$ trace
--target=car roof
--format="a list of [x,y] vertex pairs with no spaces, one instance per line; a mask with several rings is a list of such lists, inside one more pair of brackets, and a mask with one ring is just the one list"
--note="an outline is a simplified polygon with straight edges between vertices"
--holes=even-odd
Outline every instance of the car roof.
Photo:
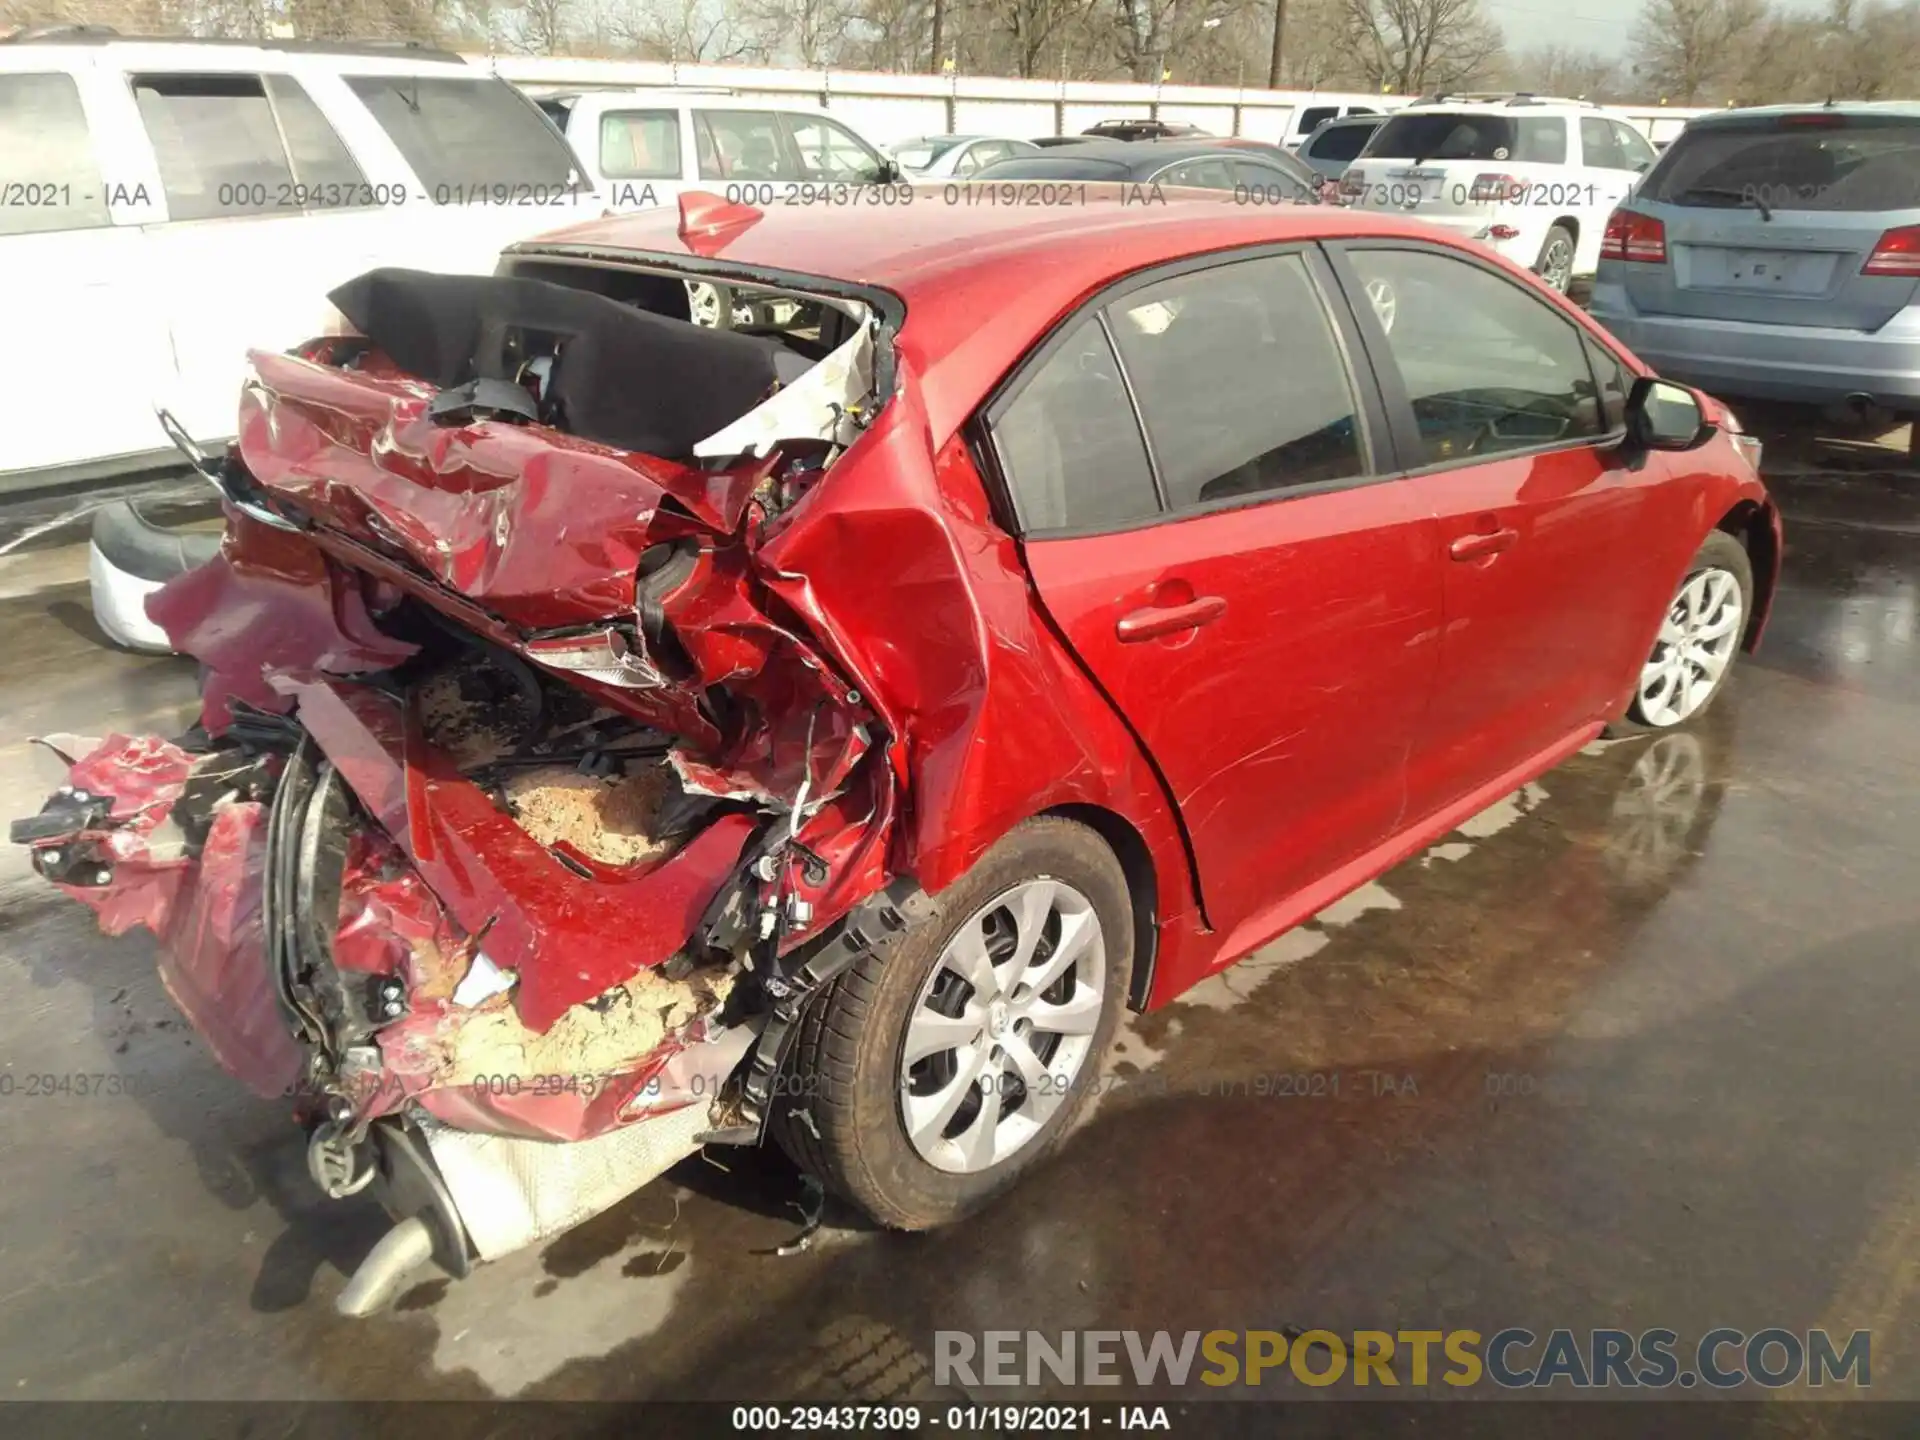
[[[1089,138],[1071,147],[1043,147],[1067,152],[1045,157],[1045,162],[1070,165],[1092,160],[1123,166],[1131,174],[1147,173],[1187,158],[1218,157],[1224,150],[1259,155],[1264,152],[1249,145],[1223,145],[1221,141],[1232,137],[1172,137],[1134,141]],[[1044,163],[1038,156],[1006,163],[1037,164]]]
[[31,27],[0,38],[0,53],[26,53],[53,58],[77,54],[98,55],[103,51],[156,70],[192,63],[196,57],[216,55],[228,60],[252,54],[307,58],[317,62],[338,59],[356,62],[381,61],[383,69],[401,66],[432,72],[456,69],[481,75],[460,54],[411,41],[367,42],[249,38],[215,39],[117,34],[108,27],[76,26]]
[[615,264],[657,259],[701,262],[746,272],[784,272],[886,291],[905,302],[907,317],[899,339],[900,360],[914,371],[936,443],[944,443],[993,383],[1065,312],[1121,275],[1187,256],[1255,245],[1360,235],[1398,236],[1454,245],[1452,238],[1421,221],[1338,207],[1236,204],[1231,192],[1169,188],[1151,203],[1139,203],[1137,186],[1073,182],[1066,204],[992,205],[967,202],[975,186],[915,185],[909,201],[880,208],[831,205],[771,205],[749,222],[712,235],[681,236],[677,206],[594,220],[510,247],[510,254],[557,254]]
[[1847,116],[1910,118],[1920,119],[1920,101],[1841,101],[1822,104],[1809,103],[1746,107],[1716,111],[1694,117],[1688,123],[1688,130],[1715,127],[1747,121],[1797,115],[1828,114]]

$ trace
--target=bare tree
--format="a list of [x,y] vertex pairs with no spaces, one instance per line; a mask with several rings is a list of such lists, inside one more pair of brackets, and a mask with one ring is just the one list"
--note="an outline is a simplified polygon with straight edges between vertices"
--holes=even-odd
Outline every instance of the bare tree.
[[1284,35],[1288,0],[1274,0],[1274,16],[1272,26],[1270,59],[1267,85],[1270,90],[1280,88],[1283,70],[1284,48]]
[[1509,77],[1515,88],[1545,95],[1561,95],[1598,100],[1622,100],[1629,85],[1619,59],[1554,43],[1522,52],[1513,59],[1509,69]]
[[1344,35],[1354,50],[1354,61],[1371,88],[1379,85],[1395,93],[1414,94],[1473,83],[1497,71],[1503,60],[1501,31],[1480,11],[1478,0],[1345,0]]
[[737,26],[723,0],[643,0],[637,5],[608,15],[605,26],[610,37],[632,53],[651,58],[699,63],[725,63],[745,58],[753,52],[752,42]]
[[846,0],[735,0],[740,24],[755,53],[765,59],[795,61],[809,68],[818,68],[837,63],[846,40],[846,31],[856,12]]
[[573,12],[573,0],[521,0],[516,16],[516,33],[513,39],[515,48],[530,54],[547,55],[565,54],[569,51],[571,38],[576,30]]
[[1763,26],[1767,0],[1646,0],[1630,51],[1639,77],[1658,98],[1688,105],[1726,97],[1735,86],[1743,51],[1742,36]]
[[1087,15],[1093,0],[980,0],[979,9],[1003,32],[1014,72],[1023,77],[1032,77],[1047,72],[1049,59],[1061,51],[1063,38],[1077,30]]

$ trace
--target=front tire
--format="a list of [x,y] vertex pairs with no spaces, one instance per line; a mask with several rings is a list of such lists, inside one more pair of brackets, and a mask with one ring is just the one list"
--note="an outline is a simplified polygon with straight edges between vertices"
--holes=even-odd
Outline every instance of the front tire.
[[1715,530],[1695,554],[1665,614],[1658,635],[1637,680],[1634,698],[1623,722],[1612,728],[1614,733],[1643,733],[1670,729],[1697,720],[1720,694],[1734,665],[1753,607],[1754,586],[1750,559],[1743,545],[1731,534]]
[[936,897],[933,913],[880,956],[867,956],[835,980],[807,1009],[786,1068],[773,1133],[799,1166],[883,1225],[906,1230],[924,1230],[963,1217],[1006,1189],[1058,1145],[1093,1089],[1125,1001],[1135,939],[1126,878],[1109,847],[1086,827],[1051,817],[1027,821],[1003,838],[963,877]]

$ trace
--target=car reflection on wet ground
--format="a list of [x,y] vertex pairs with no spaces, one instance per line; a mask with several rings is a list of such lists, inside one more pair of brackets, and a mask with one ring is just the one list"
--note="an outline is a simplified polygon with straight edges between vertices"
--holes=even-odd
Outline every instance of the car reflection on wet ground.
[[[339,1320],[330,1301],[384,1225],[372,1207],[320,1199],[282,1115],[224,1078],[172,1013],[144,937],[109,942],[11,853],[0,858],[0,1334],[0,1392],[15,1398],[932,1398],[935,1329],[1398,1329],[1814,1327],[1874,1331],[1874,1395],[1919,1399],[1920,1013],[1913,980],[1920,947],[1920,482],[1887,451],[1812,446],[1791,417],[1768,428],[1770,478],[1787,516],[1789,551],[1768,642],[1697,732],[1597,744],[1299,929],[1152,1016],[1131,1018],[1094,1112],[1054,1164],[971,1222],[923,1237],[872,1233],[836,1211],[804,1254],[772,1255],[800,1223],[801,1187],[777,1156],[713,1151],[572,1233],[455,1281],[422,1280],[373,1320]],[[0,561],[0,804],[15,815],[37,807],[53,765],[25,736],[182,726],[193,711],[193,665],[102,650],[87,616],[83,550],[30,550]]]

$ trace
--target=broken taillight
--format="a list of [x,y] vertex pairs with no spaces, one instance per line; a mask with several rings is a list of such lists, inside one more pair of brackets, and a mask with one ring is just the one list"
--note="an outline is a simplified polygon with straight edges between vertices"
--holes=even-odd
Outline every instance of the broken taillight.
[[1625,208],[1615,210],[1609,218],[1603,237],[1600,254],[1601,260],[1664,264],[1667,259],[1664,223],[1659,219]]
[[1883,233],[1860,271],[1864,275],[1888,276],[1911,278],[1920,277],[1920,225],[1891,228]]

